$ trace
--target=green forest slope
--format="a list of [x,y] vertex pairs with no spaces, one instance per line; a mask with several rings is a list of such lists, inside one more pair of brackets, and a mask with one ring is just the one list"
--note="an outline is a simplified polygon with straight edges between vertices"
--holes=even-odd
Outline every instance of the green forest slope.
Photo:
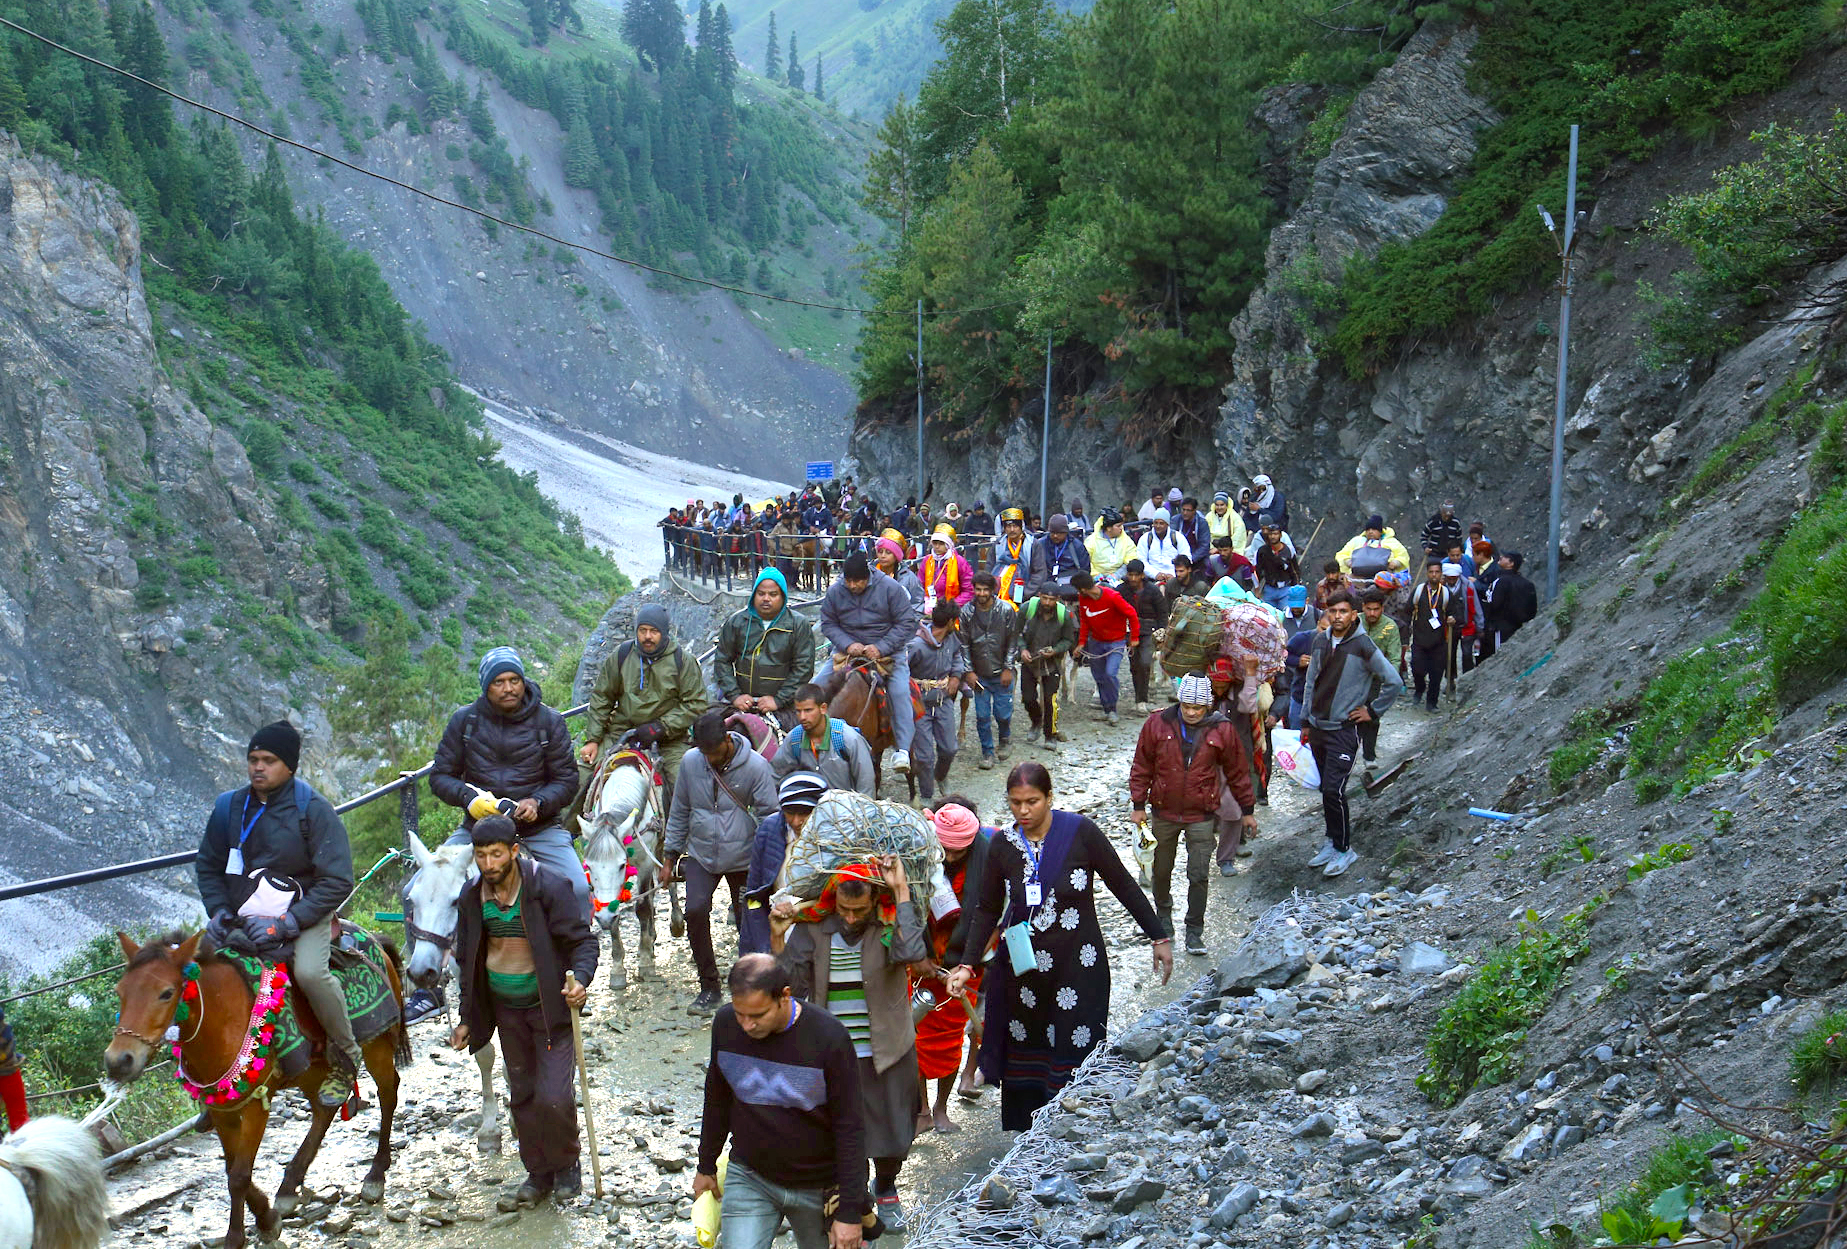
[[[1281,217],[1254,108],[1268,91],[1299,84],[1324,101],[1295,160],[1316,161],[1338,137],[1351,98],[1424,22],[1476,24],[1473,83],[1505,120],[1483,133],[1474,163],[1434,230],[1351,267],[1339,284],[1305,277],[1321,329],[1352,373],[1372,371],[1418,338],[1444,332],[1505,293],[1531,284],[1556,261],[1531,204],[1563,201],[1563,139],[1570,122],[1585,127],[1584,178],[1618,158],[1645,159],[1668,132],[1710,133],[1731,101],[1776,87],[1805,53],[1839,29],[1841,8],[1834,0],[1573,0],[1416,4],[1408,0],[1364,0],[1340,6],[1338,20],[1309,0],[1181,0],[1173,6],[1102,0],[1084,18],[1062,19],[1046,0],[960,0],[940,28],[945,51],[916,94],[887,114],[870,167],[866,202],[892,225],[891,243],[867,280],[884,307],[941,311],[926,324],[925,359],[949,429],[990,430],[1036,385],[1047,335],[1105,377],[1109,411],[1157,430],[1213,411],[1233,347],[1229,324],[1262,277],[1267,232]],[[862,339],[861,397],[868,406],[895,400],[914,385],[912,328],[896,315],[869,324]]]

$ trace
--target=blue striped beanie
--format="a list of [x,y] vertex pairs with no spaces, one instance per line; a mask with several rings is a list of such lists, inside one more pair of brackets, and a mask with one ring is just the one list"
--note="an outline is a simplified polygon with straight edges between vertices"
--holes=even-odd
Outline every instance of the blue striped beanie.
[[523,662],[517,651],[507,645],[490,649],[482,658],[478,671],[480,686],[484,692],[497,676],[507,672],[518,673],[524,680],[525,670]]

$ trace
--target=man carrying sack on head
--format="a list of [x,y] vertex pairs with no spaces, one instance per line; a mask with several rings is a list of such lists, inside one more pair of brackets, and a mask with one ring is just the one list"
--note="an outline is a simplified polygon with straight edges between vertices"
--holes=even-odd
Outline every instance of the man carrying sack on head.
[[362,1061],[347,1012],[344,993],[329,967],[333,918],[355,885],[348,833],[333,806],[295,775],[303,743],[299,731],[284,719],[258,729],[247,747],[248,786],[219,795],[199,847],[194,873],[209,920],[207,931],[217,945],[248,949],[269,962],[289,961],[293,982],[307,999],[326,1034],[328,1074],[315,1098],[324,1109],[344,1106]]
[[772,948],[789,974],[795,994],[825,1008],[845,1025],[858,1057],[866,1150],[874,1169],[873,1195],[876,1211],[887,1228],[903,1232],[906,1223],[895,1181],[915,1139],[920,1095],[914,1024],[910,1001],[909,964],[926,961],[928,950],[901,859],[890,857],[874,865],[845,867],[832,878],[818,905],[831,911],[813,922],[795,922],[797,912],[789,901],[780,902],[771,912]]
[[550,1193],[566,1199],[581,1193],[579,1140],[573,1091],[576,1060],[570,1012],[582,1009],[598,962],[598,942],[577,906],[570,882],[518,851],[519,840],[512,820],[496,814],[476,821],[469,833],[479,876],[465,887],[458,903],[455,953],[460,972],[460,1022],[448,1040],[453,1048],[479,1052],[498,1033],[506,1069],[510,1108],[527,1177],[515,1193],[500,1200],[503,1211],[532,1205]]

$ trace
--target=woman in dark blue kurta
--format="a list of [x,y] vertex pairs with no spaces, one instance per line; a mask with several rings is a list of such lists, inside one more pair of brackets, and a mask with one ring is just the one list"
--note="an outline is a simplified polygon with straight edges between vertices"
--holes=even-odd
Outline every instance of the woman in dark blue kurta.
[[1153,908],[1102,831],[1084,815],[1051,809],[1051,779],[1041,764],[1019,764],[1008,777],[1008,796],[1017,821],[991,839],[984,877],[962,955],[947,988],[957,996],[996,927],[1028,924],[1036,967],[1015,975],[1004,938],[987,973],[985,1029],[979,1063],[985,1080],[1002,1088],[1002,1128],[1019,1131],[1029,1126],[1032,1113],[1049,1101],[1106,1034],[1110,994],[1110,964],[1093,900],[1093,885],[1100,879],[1133,916],[1154,945],[1154,960],[1165,984],[1172,971],[1171,944]]

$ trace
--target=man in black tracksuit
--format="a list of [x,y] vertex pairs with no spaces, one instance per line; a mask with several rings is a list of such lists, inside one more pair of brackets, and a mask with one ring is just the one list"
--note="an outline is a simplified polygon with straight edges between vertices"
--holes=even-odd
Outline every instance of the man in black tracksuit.
[[[598,942],[578,908],[569,882],[516,850],[520,843],[512,819],[492,814],[476,822],[469,833],[479,875],[466,886],[458,902],[455,951],[460,974],[461,1021],[450,1037],[451,1047],[479,1052],[498,1030],[522,1164],[529,1174],[510,1204],[532,1204],[550,1192],[573,1198],[581,1189],[578,1132],[572,1085],[577,1066],[569,1011],[581,1008],[598,962]],[[573,973],[576,984],[566,988],[565,971]]]
[[1452,591],[1444,584],[1440,559],[1432,557],[1427,562],[1426,579],[1413,593],[1411,604],[1411,666],[1414,684],[1413,700],[1426,696],[1428,711],[1437,711],[1447,663],[1450,636],[1459,634],[1465,623],[1466,605],[1463,595]]
[[1478,659],[1485,661],[1500,646],[1512,638],[1517,631],[1537,615],[1538,603],[1536,588],[1520,571],[1524,557],[1518,552],[1503,552],[1497,558],[1497,574],[1485,587],[1482,595],[1485,628]]
[[1151,674],[1169,615],[1169,600],[1159,583],[1148,578],[1141,560],[1132,558],[1124,567],[1124,579],[1120,592],[1134,609],[1141,624],[1139,641],[1129,653],[1130,669],[1135,692],[1137,713],[1147,715],[1149,711]]
[[1360,746],[1358,725],[1385,713],[1403,690],[1403,680],[1361,626],[1357,601],[1349,590],[1341,589],[1329,594],[1323,614],[1328,628],[1316,633],[1309,651],[1309,665],[1305,676],[1304,739],[1310,744],[1318,771],[1327,839],[1321,850],[1309,861],[1310,866],[1323,866],[1325,876],[1341,876],[1358,857],[1350,845],[1351,821],[1344,789]]

